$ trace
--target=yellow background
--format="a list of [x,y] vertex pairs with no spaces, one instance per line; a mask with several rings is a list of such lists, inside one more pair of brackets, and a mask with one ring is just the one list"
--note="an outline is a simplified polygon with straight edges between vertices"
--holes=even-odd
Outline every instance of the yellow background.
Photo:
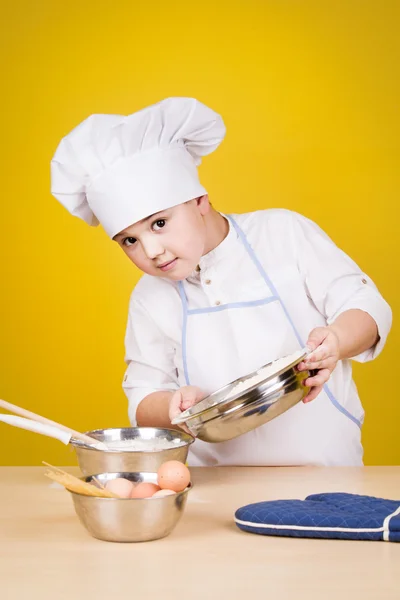
[[[49,163],[60,139],[92,112],[129,114],[170,95],[194,96],[224,115],[228,133],[223,145],[199,167],[201,178],[216,208],[226,212],[242,212],[271,207],[282,207],[298,211],[316,221],[375,281],[397,315],[399,308],[398,238],[399,234],[399,3],[395,1],[309,1],[281,0],[136,2],[17,0],[3,8],[0,40],[2,46],[1,147],[1,304],[0,397],[80,430],[127,425],[127,402],[120,386],[124,371],[124,334],[129,296],[139,274],[100,228],[91,228],[69,214],[49,193]],[[355,377],[367,414],[364,428],[365,464],[399,464],[398,426],[400,411],[397,388],[399,330],[395,321],[387,346],[376,362],[355,366]],[[75,464],[73,452],[56,441],[0,424],[0,465],[34,465],[43,460],[58,464]]]

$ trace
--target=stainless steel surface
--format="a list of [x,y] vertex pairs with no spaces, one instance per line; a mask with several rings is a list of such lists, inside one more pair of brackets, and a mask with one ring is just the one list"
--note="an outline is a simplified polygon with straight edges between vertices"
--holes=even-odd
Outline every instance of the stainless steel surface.
[[75,447],[84,448],[91,448],[91,445],[88,444],[77,438],[71,437],[70,441],[69,443]]
[[182,431],[170,429],[143,427],[130,427],[128,428],[113,428],[92,430],[86,433],[100,442],[109,443],[124,440],[145,440],[164,439],[171,441],[178,439],[182,442],[182,445],[163,450],[148,451],[132,451],[100,450],[77,444],[71,440],[71,444],[74,448],[77,456],[79,466],[82,472],[86,476],[97,473],[114,472],[157,472],[162,463],[171,460],[178,460],[185,463],[187,458],[189,447],[194,440],[191,436]]
[[[106,541],[117,542],[140,542],[153,540],[165,537],[175,528],[183,513],[187,499],[187,494],[192,487],[190,483],[187,489],[177,494],[158,498],[136,499],[103,498],[86,496],[70,491],[72,497],[76,513],[82,524],[93,537]],[[145,472],[130,473],[124,472],[104,473],[93,475],[103,484],[118,477],[123,477],[135,482],[148,482],[157,483],[157,474]],[[84,481],[90,482],[93,477],[84,477]]]
[[[186,423],[191,417],[197,417],[202,413],[212,408],[220,406],[224,411],[234,407],[241,403],[245,395],[256,393],[258,389],[274,381],[278,377],[291,372],[306,356],[308,352],[304,351],[304,353],[296,360],[289,364],[283,369],[279,370],[271,376],[270,376],[263,381],[256,384],[246,390],[246,394],[239,392],[233,395],[232,392],[237,385],[257,376],[260,370],[273,364],[272,362],[265,365],[259,369],[237,379],[216,391],[211,394],[190,408],[180,414],[181,415],[173,420],[173,424]],[[227,401],[225,397],[230,396]]]
[[216,443],[233,439],[258,427],[270,421],[285,412],[299,402],[307,395],[309,388],[304,385],[304,381],[311,375],[309,371],[297,371],[296,366],[302,361],[302,357],[290,366],[249,389],[244,393],[233,395],[229,400],[223,401],[237,383],[250,377],[243,378],[219,390],[181,415],[181,419],[193,435],[204,441]]

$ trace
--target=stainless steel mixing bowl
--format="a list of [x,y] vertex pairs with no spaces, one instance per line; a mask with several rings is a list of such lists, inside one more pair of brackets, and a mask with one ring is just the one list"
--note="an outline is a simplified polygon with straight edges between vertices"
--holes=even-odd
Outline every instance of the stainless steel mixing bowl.
[[[230,440],[250,431],[270,421],[285,412],[303,399],[309,391],[308,387],[304,385],[304,381],[314,373],[307,371],[297,371],[296,366],[305,358],[306,353],[290,365],[259,383],[247,389],[245,393],[231,394],[236,385],[253,377],[255,373],[239,379],[218,390],[180,415],[179,419],[174,420],[174,423],[184,423],[193,435],[204,441],[217,443]],[[224,399],[231,393],[230,399]]]
[[[140,542],[153,540],[165,537],[175,528],[183,513],[187,499],[187,495],[192,486],[190,484],[185,490],[176,494],[163,497],[140,499],[104,498],[87,496],[70,491],[73,501],[75,510],[82,524],[92,536],[101,540],[115,542]],[[146,482],[157,483],[157,474],[140,472],[134,473],[119,472],[95,474],[95,478],[104,485],[110,480],[120,477],[126,478],[134,482]],[[93,477],[85,477],[84,481],[90,482]]]
[[176,445],[164,450],[147,451],[103,450],[89,447],[76,441],[71,442],[75,450],[81,472],[86,476],[97,473],[114,472],[157,472],[160,466],[166,461],[175,460],[185,463],[187,458],[189,447],[195,439],[181,430],[145,427],[130,427],[128,428],[117,428],[99,429],[86,432],[90,436],[101,442],[108,443],[124,440],[134,440],[148,441],[150,445],[154,439],[164,439]]

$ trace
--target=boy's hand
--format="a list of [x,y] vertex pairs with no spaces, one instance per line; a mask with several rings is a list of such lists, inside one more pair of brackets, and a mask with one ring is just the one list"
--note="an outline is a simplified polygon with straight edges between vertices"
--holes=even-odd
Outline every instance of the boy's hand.
[[308,394],[303,400],[304,403],[310,402],[316,398],[322,390],[324,385],[329,379],[340,358],[339,339],[335,331],[330,327],[321,327],[313,329],[310,334],[306,345],[312,350],[303,362],[298,365],[298,371],[311,370],[319,370],[316,375],[305,380],[305,385],[312,388]]
[[[169,415],[170,421],[179,416],[183,412],[202,400],[206,395],[201,389],[195,386],[185,386],[174,392],[172,396],[169,405]],[[188,429],[182,423],[179,427],[189,433]]]

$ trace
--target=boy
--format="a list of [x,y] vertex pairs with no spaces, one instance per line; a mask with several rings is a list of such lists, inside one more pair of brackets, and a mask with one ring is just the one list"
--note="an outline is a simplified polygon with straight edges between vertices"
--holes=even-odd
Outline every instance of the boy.
[[267,363],[307,346],[313,351],[299,369],[318,369],[318,373],[305,382],[312,388],[305,402],[256,430],[228,442],[211,445],[198,440],[191,446],[190,465],[362,465],[361,426],[364,414],[351,373],[350,358],[363,362],[380,354],[391,326],[391,310],[371,280],[311,221],[293,212],[278,209],[226,216],[213,209],[195,169],[202,156],[215,150],[226,134],[221,116],[194,99],[170,98],[127,117],[97,114],[85,120],[60,143],[52,162],[52,193],[69,211],[92,225],[101,223],[110,237],[116,241],[134,264],[145,273],[131,296],[126,337],[127,369],[123,386],[129,400],[130,421],[141,426],[170,427],[173,418],[209,393]]

